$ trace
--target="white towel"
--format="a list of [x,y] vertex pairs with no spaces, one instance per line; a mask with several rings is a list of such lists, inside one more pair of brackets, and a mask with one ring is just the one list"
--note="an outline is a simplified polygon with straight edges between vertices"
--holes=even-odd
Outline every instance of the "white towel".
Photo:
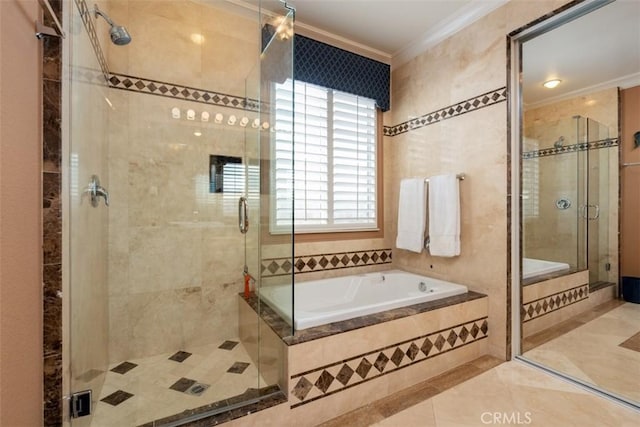
[[436,256],[451,257],[460,255],[460,215],[459,192],[459,183],[455,174],[448,174],[429,177],[429,239],[428,248],[431,255]]
[[426,216],[425,178],[412,178],[410,179],[403,179],[400,184],[400,190],[398,212],[398,226],[396,244],[396,248],[406,249],[418,253],[422,252],[424,245],[425,222]]

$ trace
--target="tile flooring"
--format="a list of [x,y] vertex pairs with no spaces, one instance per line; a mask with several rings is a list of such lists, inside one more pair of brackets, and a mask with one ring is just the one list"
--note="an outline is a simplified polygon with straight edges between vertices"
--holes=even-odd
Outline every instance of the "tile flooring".
[[121,362],[112,365],[106,375],[104,385],[94,409],[94,415],[91,423],[91,427],[121,427],[139,425],[240,394],[251,388],[258,388],[266,385],[262,379],[258,377],[258,372],[242,344],[236,339],[215,344],[185,349],[175,352]]
[[640,413],[592,394],[567,382],[554,377],[519,361],[510,361],[502,364],[469,380],[382,420],[361,425],[373,425],[377,427],[467,427],[474,427],[486,425],[514,426],[519,425],[550,427],[566,427],[570,426],[593,427],[616,427],[637,426],[640,419]]
[[[640,332],[640,305],[614,301],[602,305],[587,313],[562,323],[548,331],[544,331],[528,340],[528,350],[523,354],[526,358],[578,379],[598,386],[606,390],[640,402],[640,349],[632,338]],[[542,342],[534,348],[533,343]]]

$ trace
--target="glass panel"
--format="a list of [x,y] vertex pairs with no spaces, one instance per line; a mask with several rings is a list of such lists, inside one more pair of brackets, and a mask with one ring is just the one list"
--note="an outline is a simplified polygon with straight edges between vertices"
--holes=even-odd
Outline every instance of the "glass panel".
[[[263,240],[270,238],[261,225],[269,216],[270,83],[291,77],[292,33],[271,43],[261,56],[261,30],[266,14],[233,2],[163,1],[102,1],[99,8],[132,36],[129,44],[112,45],[107,21],[93,14],[93,4],[77,0],[68,9],[75,31],[71,33],[69,163],[66,179],[70,196],[66,202],[70,213],[70,362],[71,391],[93,390],[94,415],[72,420],[73,425],[139,425],[194,409],[204,413],[209,405],[266,385],[282,385],[282,349],[273,339],[263,344],[264,328],[255,309],[247,303],[262,284]],[[110,203],[100,196],[94,208],[86,191],[92,174],[98,176]],[[276,279],[288,287],[287,305],[292,306],[292,268]],[[292,242],[290,237],[276,248],[291,262]],[[293,31],[293,13],[285,9],[281,20]],[[255,393],[233,400],[240,403],[255,397]],[[92,187],[99,197],[102,190],[95,182]],[[245,283],[250,288],[245,300]],[[269,12],[270,20],[280,16]]]
[[[579,269],[583,263],[578,249],[580,238],[578,217],[580,213],[579,167],[580,163],[579,153],[573,149],[578,142],[574,118],[556,120],[535,120],[525,121],[524,132],[522,171],[523,177],[522,192],[523,214],[523,243],[524,257],[532,262],[525,262],[525,267],[524,278],[529,280],[539,274],[549,273],[548,268],[554,268],[552,264],[545,265],[536,261],[557,262],[557,271]],[[540,264],[541,270],[535,267]]]
[[[294,83],[293,76],[293,43],[294,11],[283,7],[281,2],[270,2],[265,2],[273,9],[281,12],[275,15],[264,12],[261,18],[263,38],[263,50],[261,60],[260,98],[262,103],[261,120],[263,127],[269,130],[261,132],[260,147],[263,168],[261,193],[262,261],[265,268],[262,275],[260,296],[262,301],[260,309],[277,315],[281,322],[281,330],[283,334],[293,334],[294,329],[293,228],[293,218],[279,224],[278,233],[274,234],[270,226],[277,211],[293,211],[294,189],[293,164],[293,127],[276,129],[276,87],[284,88],[286,93],[293,94]],[[295,123],[293,114],[295,95],[286,100],[279,100],[278,118],[289,116],[286,122]],[[280,146],[288,146],[289,150],[275,151],[276,137]],[[276,186],[290,191],[279,191],[276,199]],[[279,3],[279,9],[273,8],[273,3]],[[276,165],[284,166],[282,170],[276,170]]]

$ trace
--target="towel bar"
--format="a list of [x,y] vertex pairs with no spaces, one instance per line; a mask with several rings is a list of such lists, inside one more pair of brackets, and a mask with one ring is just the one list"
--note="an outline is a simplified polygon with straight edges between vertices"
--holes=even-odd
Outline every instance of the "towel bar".
[[[465,174],[457,174],[456,177],[457,179],[462,181],[463,180],[465,179]],[[426,178],[425,181],[425,183],[429,183],[429,178]]]

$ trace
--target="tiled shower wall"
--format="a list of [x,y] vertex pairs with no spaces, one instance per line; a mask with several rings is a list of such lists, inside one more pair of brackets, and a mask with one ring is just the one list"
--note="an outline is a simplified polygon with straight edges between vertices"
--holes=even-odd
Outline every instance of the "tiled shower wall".
[[[618,88],[612,88],[526,110],[524,116],[524,136],[537,142],[537,148],[525,147],[523,151],[550,149],[560,136],[565,136],[565,145],[580,143],[585,140],[576,140],[576,121],[571,117],[578,115],[595,120],[608,128],[607,137],[614,140],[615,145],[605,145],[601,148],[590,148],[590,175],[600,176],[600,180],[590,180],[590,194],[599,194],[600,218],[606,218],[609,222],[590,222],[589,238],[597,240],[597,251],[589,251],[589,266],[599,266],[601,271],[591,273],[601,279],[617,283],[618,271],[618,240],[617,235],[618,211]],[[552,191],[539,194],[539,217],[524,218],[526,237],[523,242],[527,257],[568,262],[575,268],[576,247],[578,227],[575,223],[578,213],[577,186],[578,172],[575,167],[577,153],[569,154],[558,153],[538,158],[540,187]],[[555,200],[560,197],[570,197],[573,205],[566,211],[558,211],[555,206]],[[605,271],[604,266],[607,262],[611,264],[611,271]],[[583,119],[582,127],[587,126]]]
[[[206,93],[188,88],[202,88],[241,96],[245,94],[245,78],[251,79],[258,60],[259,36],[256,13],[240,14],[197,2],[110,1],[105,7],[116,22],[126,25],[134,40],[127,46],[103,45],[112,77],[109,98],[113,106],[109,116],[109,181],[112,203],[109,209],[109,262],[110,360],[114,362],[237,337],[237,293],[241,291],[245,238],[237,229],[237,194],[209,193],[209,155],[216,155],[257,158],[256,145],[257,131],[225,124],[231,114],[253,118],[253,112],[199,102]],[[253,231],[246,236],[247,253],[256,257],[248,262],[254,275],[257,267],[257,233]],[[150,95],[169,94],[177,84],[197,95],[183,99]],[[216,112],[225,115],[223,124],[213,123]],[[172,118],[172,108],[178,108],[182,114],[179,119]],[[195,111],[196,120],[186,120],[188,109]],[[202,112],[210,113],[210,122],[200,121]],[[198,44],[192,40],[197,33],[205,42]],[[143,86],[139,78],[146,79]]]

